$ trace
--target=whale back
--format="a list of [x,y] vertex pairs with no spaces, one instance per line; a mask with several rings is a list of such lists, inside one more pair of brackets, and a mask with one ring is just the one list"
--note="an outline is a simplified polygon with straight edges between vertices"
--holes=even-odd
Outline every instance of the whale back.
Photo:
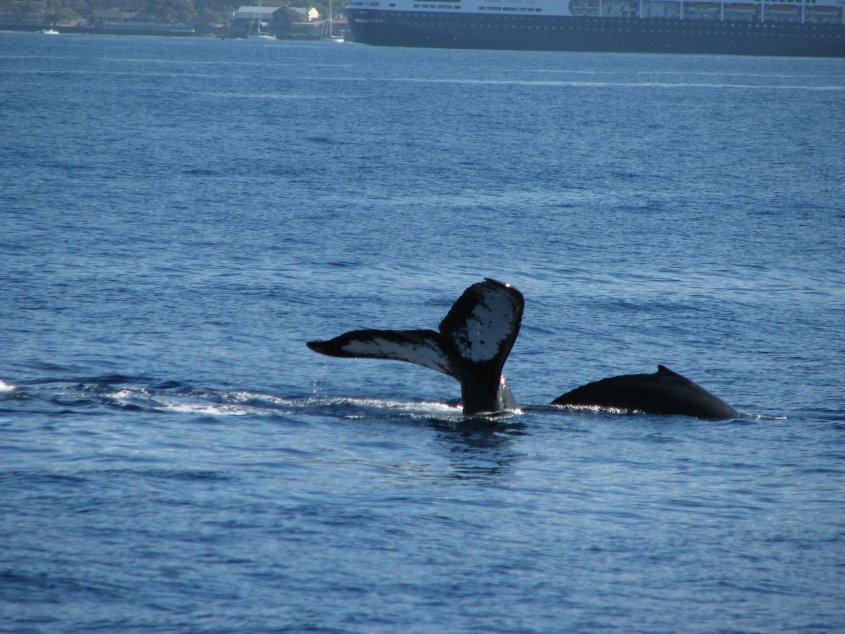
[[681,415],[713,420],[736,418],[740,415],[734,408],[692,381],[660,364],[654,374],[635,374],[612,377],[586,384],[562,395],[553,401],[554,405],[596,406],[663,415]]

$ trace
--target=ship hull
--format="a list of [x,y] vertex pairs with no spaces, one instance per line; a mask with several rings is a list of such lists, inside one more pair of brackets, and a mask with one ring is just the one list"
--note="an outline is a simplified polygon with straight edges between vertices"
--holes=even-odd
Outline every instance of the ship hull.
[[354,40],[365,44],[389,46],[522,50],[752,55],[775,56],[845,57],[845,25],[835,24],[788,23],[695,19],[655,19],[568,16],[519,16],[411,11],[389,11],[347,8],[347,15]]

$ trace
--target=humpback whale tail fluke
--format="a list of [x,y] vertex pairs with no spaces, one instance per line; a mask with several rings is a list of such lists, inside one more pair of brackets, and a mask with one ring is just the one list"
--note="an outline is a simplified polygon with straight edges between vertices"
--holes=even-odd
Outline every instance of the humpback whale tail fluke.
[[516,403],[501,372],[518,334],[524,307],[524,298],[518,290],[509,285],[488,278],[467,288],[439,325],[439,330],[382,330],[370,329],[351,331],[327,341],[311,341],[306,344],[312,350],[330,356],[348,358],[372,358],[397,360],[421,365],[453,377],[460,382],[464,414],[468,415],[516,408]]
[[652,374],[635,374],[612,377],[586,384],[562,395],[553,401],[553,405],[597,406],[664,415],[681,415],[714,420],[737,418],[741,415],[732,407],[692,381],[662,365],[658,365],[658,371]]

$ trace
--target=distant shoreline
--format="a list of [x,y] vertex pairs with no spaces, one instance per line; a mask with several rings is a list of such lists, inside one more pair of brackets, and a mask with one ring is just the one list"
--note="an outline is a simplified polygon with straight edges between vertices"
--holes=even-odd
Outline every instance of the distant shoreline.
[[[228,39],[248,39],[247,35],[239,31],[233,31],[208,25],[178,26],[165,24],[161,27],[113,28],[106,28],[84,25],[69,26],[55,25],[37,25],[0,23],[0,32],[18,32],[41,33],[51,30],[63,34],[102,35],[125,35],[171,37],[194,37]],[[275,34],[276,39],[287,41],[304,40],[318,40],[322,37],[306,35],[300,32]]]
[[51,28],[61,34],[127,35],[141,35],[185,37],[226,35],[225,30],[211,27],[207,30],[203,29],[197,30],[197,27],[181,28],[164,25],[160,28],[156,27],[123,28],[117,29],[102,28],[93,26],[31,25],[21,25],[2,23],[0,27],[0,31],[41,33]]

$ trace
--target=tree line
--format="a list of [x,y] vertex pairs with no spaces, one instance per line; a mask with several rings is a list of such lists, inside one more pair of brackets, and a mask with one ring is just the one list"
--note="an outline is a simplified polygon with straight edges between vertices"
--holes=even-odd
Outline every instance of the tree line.
[[[43,15],[48,23],[70,23],[91,21],[98,11],[115,9],[136,14],[150,20],[169,23],[220,24],[226,21],[239,6],[246,5],[257,5],[259,0],[246,0],[242,2],[233,2],[233,0],[0,0],[0,13],[8,15]],[[268,0],[264,6],[302,7],[306,8],[315,7],[323,16],[327,10],[329,0],[290,0],[278,1]],[[346,0],[334,0],[332,7],[334,12],[339,13],[346,4]]]

